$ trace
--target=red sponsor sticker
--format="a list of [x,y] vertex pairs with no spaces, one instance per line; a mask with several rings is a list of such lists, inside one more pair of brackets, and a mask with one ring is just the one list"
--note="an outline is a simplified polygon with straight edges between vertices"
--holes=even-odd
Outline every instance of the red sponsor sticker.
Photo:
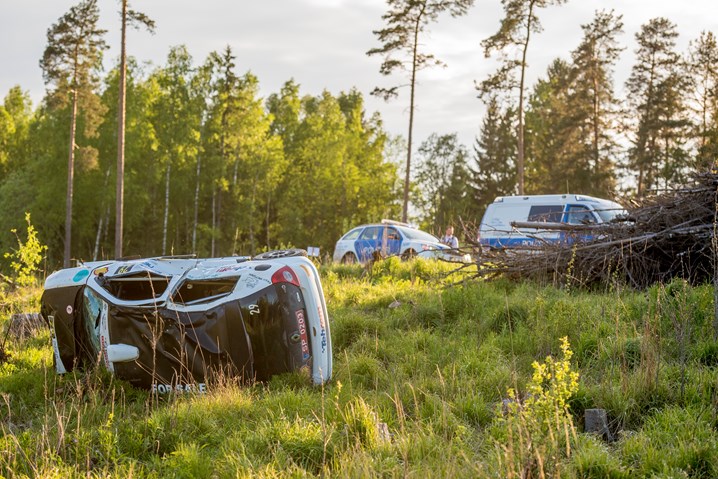
[[301,344],[303,356],[305,359],[309,357],[309,349],[307,332],[305,319],[304,315],[304,311],[300,309],[295,312],[296,317],[300,335],[301,339]]

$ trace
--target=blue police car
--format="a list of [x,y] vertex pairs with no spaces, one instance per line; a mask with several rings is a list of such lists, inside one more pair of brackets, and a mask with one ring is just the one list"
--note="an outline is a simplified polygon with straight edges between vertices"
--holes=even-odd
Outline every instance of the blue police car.
[[333,257],[334,262],[349,264],[357,262],[363,263],[368,261],[378,254],[383,257],[395,255],[399,256],[403,259],[408,259],[414,256],[432,258],[441,257],[449,247],[441,243],[439,239],[430,234],[412,227],[407,224],[383,219],[381,223],[362,225],[354,228],[345,234],[337,241]]

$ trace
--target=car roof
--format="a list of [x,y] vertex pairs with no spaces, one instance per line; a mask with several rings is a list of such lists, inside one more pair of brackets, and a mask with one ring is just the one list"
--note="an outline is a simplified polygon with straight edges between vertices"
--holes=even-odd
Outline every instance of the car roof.
[[618,205],[618,204],[610,200],[585,195],[575,194],[549,194],[547,195],[533,195],[511,196],[500,196],[495,199],[493,203],[517,204],[526,203],[537,204],[535,203],[553,202],[566,203],[570,202],[585,203],[597,203],[607,205]]

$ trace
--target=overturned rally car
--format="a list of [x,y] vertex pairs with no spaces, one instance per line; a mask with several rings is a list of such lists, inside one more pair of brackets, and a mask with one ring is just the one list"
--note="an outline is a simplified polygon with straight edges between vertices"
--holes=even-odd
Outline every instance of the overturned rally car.
[[51,328],[56,372],[65,373],[78,366],[89,366],[99,362],[118,377],[134,385],[161,393],[173,391],[205,391],[213,379],[232,377],[247,380],[265,380],[275,374],[294,371],[308,371],[314,384],[321,384],[330,379],[332,372],[332,346],[326,305],[317,269],[299,250],[284,250],[266,253],[253,258],[243,257],[196,259],[189,257],[171,257],[93,262],[55,272],[46,279],[41,311]]

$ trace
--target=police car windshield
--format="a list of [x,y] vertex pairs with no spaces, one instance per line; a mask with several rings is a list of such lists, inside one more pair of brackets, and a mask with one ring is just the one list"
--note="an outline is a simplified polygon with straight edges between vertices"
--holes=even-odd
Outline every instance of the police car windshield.
[[409,239],[414,240],[418,240],[436,243],[439,243],[439,239],[430,234],[419,230],[407,228],[401,228],[401,230],[405,236]]

